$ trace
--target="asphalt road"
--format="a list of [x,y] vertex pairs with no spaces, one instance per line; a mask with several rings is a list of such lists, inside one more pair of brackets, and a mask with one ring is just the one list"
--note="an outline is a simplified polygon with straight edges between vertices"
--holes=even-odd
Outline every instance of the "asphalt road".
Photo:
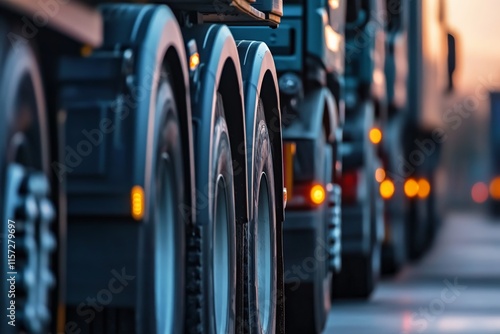
[[324,333],[347,334],[410,334],[417,333],[434,334],[439,333],[448,334],[500,334],[500,221],[493,221],[489,217],[476,214],[451,214],[445,221],[435,245],[428,255],[418,263],[406,268],[394,278],[380,283],[369,301],[361,302],[334,302]]

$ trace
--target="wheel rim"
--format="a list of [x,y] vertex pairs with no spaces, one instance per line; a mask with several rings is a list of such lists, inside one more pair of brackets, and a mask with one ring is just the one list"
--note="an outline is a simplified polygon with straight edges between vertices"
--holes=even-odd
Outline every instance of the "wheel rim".
[[[24,296],[16,307],[22,315],[21,328],[31,332],[42,332],[50,318],[50,313],[48,309],[49,291],[54,285],[55,279],[50,269],[50,257],[56,246],[55,238],[51,230],[51,225],[55,218],[55,212],[53,204],[50,199],[50,183],[47,176],[41,172],[44,168],[45,151],[43,133],[37,125],[41,122],[38,118],[42,103],[37,98],[35,84],[27,71],[18,81],[18,86],[13,97],[12,104],[7,103],[7,111],[11,110],[15,118],[10,128],[17,130],[8,139],[7,148],[6,181],[4,192],[6,196],[5,211],[6,219],[12,219],[15,223],[16,258],[14,267],[9,267],[9,272],[17,272],[16,284],[19,288],[19,294]],[[7,242],[4,250],[7,252]]]
[[269,201],[270,199],[266,176],[263,174],[260,181],[256,223],[256,257],[257,261],[256,265],[258,289],[257,303],[259,312],[259,320],[261,327],[265,332],[268,328],[273,305],[271,301],[272,293],[272,275],[273,271],[272,264],[272,257],[273,253],[271,241],[271,216],[272,212]]
[[226,333],[229,321],[230,295],[230,267],[229,240],[230,236],[229,223],[228,205],[224,179],[221,175],[217,181],[216,190],[216,197],[214,217],[214,250],[213,261],[214,279],[213,283],[214,291],[215,323],[217,333]]
[[158,170],[159,189],[157,203],[157,230],[155,234],[155,295],[157,327],[158,333],[172,333],[174,328],[175,318],[175,304],[176,296],[178,292],[176,288],[176,279],[177,255],[175,247],[176,243],[176,233],[175,227],[176,219],[175,215],[177,204],[174,186],[174,170],[172,162],[167,153],[164,153],[160,160]]

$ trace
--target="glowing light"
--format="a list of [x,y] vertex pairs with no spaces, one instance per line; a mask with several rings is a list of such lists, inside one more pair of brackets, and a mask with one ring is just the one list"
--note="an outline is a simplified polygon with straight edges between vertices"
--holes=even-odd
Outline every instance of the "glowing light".
[[430,193],[431,190],[431,186],[429,182],[425,179],[420,179],[418,182],[418,188],[419,186],[418,193],[418,197],[422,199],[424,199],[428,197]]
[[91,56],[93,52],[93,48],[89,45],[85,45],[81,47],[80,52],[82,57],[87,57]]
[[485,183],[481,182],[478,182],[473,185],[471,192],[471,196],[474,202],[479,203],[484,203],[488,198],[488,187]]
[[384,180],[380,185],[380,195],[381,195],[383,199],[389,199],[394,195],[395,189],[394,183],[390,180]]
[[136,220],[140,220],[144,217],[145,207],[144,191],[142,187],[138,186],[134,186],[131,191],[131,209],[132,217]]
[[330,7],[333,9],[337,9],[339,6],[339,0],[329,0],[328,2]]
[[288,198],[287,188],[285,188],[287,187],[283,188],[283,203],[285,209],[287,204]]
[[311,189],[310,194],[310,198],[311,200],[314,204],[319,205],[323,203],[326,197],[326,193],[325,190],[322,185],[314,185]]
[[381,142],[382,138],[382,132],[380,129],[376,128],[372,128],[369,133],[369,137],[370,141],[374,144],[378,144]]
[[386,176],[385,170],[382,168],[377,168],[375,174],[375,179],[380,183],[384,181]]
[[200,63],[200,58],[199,53],[196,52],[190,56],[189,63],[190,70],[194,71],[198,66]]
[[419,185],[416,180],[412,179],[409,179],[405,182],[404,187],[404,191],[407,197],[411,198],[416,197],[419,191]]
[[491,182],[489,188],[489,192],[492,198],[496,200],[500,200],[500,177],[495,177]]

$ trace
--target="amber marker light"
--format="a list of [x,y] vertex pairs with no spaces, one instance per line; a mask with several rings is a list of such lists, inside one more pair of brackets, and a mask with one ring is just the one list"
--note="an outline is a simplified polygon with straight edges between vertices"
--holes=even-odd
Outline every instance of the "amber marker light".
[[85,45],[81,47],[80,52],[81,56],[84,57],[90,57],[92,55],[93,51],[93,50],[92,46],[88,45]]
[[131,191],[131,211],[133,219],[138,220],[136,221],[142,220],[143,216],[144,218],[145,206],[144,189],[140,186],[134,186]]
[[404,191],[407,197],[412,198],[418,195],[419,189],[419,185],[417,181],[413,179],[409,179],[405,182],[404,187]]
[[381,195],[383,199],[390,199],[394,195],[395,189],[394,183],[390,180],[387,179],[380,183],[380,195]]
[[323,203],[326,197],[326,193],[324,187],[321,185],[317,184],[312,187],[310,191],[310,199],[314,204],[319,205]]
[[370,141],[374,144],[378,144],[381,142],[382,138],[382,131],[378,128],[372,128],[369,133],[369,137]]
[[500,177],[495,177],[490,183],[489,188],[489,192],[493,200],[500,200]]
[[424,199],[428,197],[430,193],[431,189],[431,187],[430,183],[425,179],[423,178],[418,181],[418,197],[422,199]]
[[198,52],[195,52],[190,56],[189,63],[190,70],[192,71],[196,70],[200,63],[200,56]]
[[386,176],[385,170],[382,168],[377,168],[375,173],[375,177],[376,181],[380,183],[384,181]]

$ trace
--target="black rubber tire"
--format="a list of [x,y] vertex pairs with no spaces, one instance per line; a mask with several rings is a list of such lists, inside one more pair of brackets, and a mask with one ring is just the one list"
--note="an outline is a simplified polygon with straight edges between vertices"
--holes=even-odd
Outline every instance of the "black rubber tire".
[[[331,294],[331,289],[332,277],[329,272],[328,260],[322,262],[321,258],[328,259],[329,254],[322,246],[315,249],[311,250],[317,266],[313,274],[313,282],[307,282],[301,281],[300,284],[285,284],[285,311],[286,333],[292,333],[302,334],[309,333],[313,334],[322,332],[327,319],[330,308],[329,297]],[[322,181],[324,185],[330,183],[334,174],[332,169],[333,159],[333,148],[326,141],[326,135],[323,131],[322,137],[316,143],[317,147],[317,151],[322,152],[322,161],[321,165],[325,167]],[[325,201],[324,216],[324,221],[316,231],[315,240],[321,239],[324,244],[328,244],[327,233],[326,208],[327,204]],[[324,251],[318,258],[318,250]]]
[[425,252],[426,244],[425,238],[427,231],[427,226],[422,225],[427,224],[425,215],[421,213],[427,209],[427,203],[423,202],[418,199],[410,199],[409,208],[406,218],[407,220],[407,230],[406,234],[408,258],[413,261],[421,259]]
[[[263,102],[259,101],[255,117],[252,148],[254,152],[251,173],[253,201],[249,205],[253,206],[252,215],[248,227],[248,268],[249,272],[247,285],[248,293],[248,304],[251,333],[274,333],[276,329],[277,285],[277,269],[276,216],[274,172],[273,160],[269,133],[266,123]],[[268,253],[263,254],[266,259],[261,263],[257,254],[263,251]],[[269,274],[269,276],[259,280],[259,274],[262,270],[264,275]],[[269,287],[262,287],[260,283],[269,284]],[[263,306],[267,310],[261,310],[259,306]],[[267,208],[268,212],[263,212],[263,208]],[[262,315],[260,312],[269,314]],[[265,193],[261,195],[262,189]]]
[[406,227],[402,212],[390,217],[393,221],[389,222],[391,230],[385,232],[390,234],[390,240],[382,245],[382,265],[381,269],[382,275],[394,275],[404,266],[407,260],[406,230]]
[[342,270],[340,275],[334,275],[335,288],[334,289],[334,297],[342,299],[368,299],[373,291],[375,286],[376,279],[373,268],[373,258],[377,256],[375,249],[374,249],[366,255],[355,255],[343,256],[342,261]]
[[[142,249],[140,253],[143,257],[141,261],[144,271],[144,276],[141,280],[142,297],[145,301],[138,310],[139,328],[150,333],[184,333],[183,324],[185,297],[184,293],[185,259],[185,243],[186,223],[183,219],[179,208],[185,201],[183,154],[183,147],[178,110],[168,73],[165,68],[160,75],[156,97],[156,115],[161,115],[154,135],[155,141],[154,157],[152,162],[153,170],[151,182],[145,189],[150,189],[148,199],[148,219],[144,221],[144,228],[140,244]],[[168,274],[164,271],[167,266],[169,270]],[[170,300],[171,304],[166,301]]]
[[[14,300],[16,309],[15,327],[6,324],[9,318],[5,318],[0,325],[0,333],[23,332],[37,333],[48,332],[51,320],[50,307],[51,290],[55,282],[55,277],[50,259],[55,246],[55,239],[52,232],[56,212],[53,206],[54,201],[50,189],[50,141],[44,92],[39,65],[31,43],[9,41],[6,33],[20,34],[17,28],[10,28],[0,21],[0,213],[0,229],[1,236],[0,262],[2,269],[0,287],[5,292],[0,299],[0,306],[5,310],[9,305],[9,301]],[[7,282],[7,223],[9,219],[15,221],[15,267],[9,271],[17,272],[15,297],[8,299],[6,294],[9,289]],[[24,279],[28,269],[34,277],[29,281]],[[19,172],[15,178],[7,173],[14,168]],[[33,184],[33,177],[37,178],[37,182]],[[28,305],[31,313],[27,315]],[[18,184],[13,179],[18,179]]]
[[[381,249],[381,242],[377,239],[375,210],[373,205],[376,199],[372,193],[369,206],[370,222],[370,247],[368,253],[352,254],[342,254],[342,267],[341,272],[333,275],[333,288],[332,295],[334,298],[349,299],[368,299],[372,293],[374,289],[380,273]],[[372,182],[376,182],[374,178]],[[373,173],[368,174],[373,176]],[[373,169],[367,169],[370,171]]]
[[[205,333],[214,334],[219,332],[228,333],[234,333],[236,329],[237,315],[241,311],[236,308],[237,290],[237,277],[242,277],[237,272],[241,266],[236,265],[237,247],[242,247],[242,240],[238,236],[235,215],[235,209],[233,171],[231,148],[222,95],[218,93],[216,99],[216,103],[211,131],[212,139],[210,152],[212,164],[196,171],[208,172],[210,185],[197,185],[203,189],[209,189],[206,207],[198,209],[197,224],[189,235],[188,247],[187,292],[187,312],[186,333]],[[229,276],[224,278],[228,280],[227,302],[228,314],[227,325],[225,329],[217,330],[216,312],[217,302],[216,294],[221,291],[217,286],[216,277],[217,273],[213,259],[218,256],[215,248],[221,246],[221,241],[226,241],[226,251],[222,250],[223,256],[227,258],[229,267],[225,269]],[[223,200],[226,206],[227,240],[215,240],[222,235],[216,230],[217,200],[219,193],[224,194]]]

